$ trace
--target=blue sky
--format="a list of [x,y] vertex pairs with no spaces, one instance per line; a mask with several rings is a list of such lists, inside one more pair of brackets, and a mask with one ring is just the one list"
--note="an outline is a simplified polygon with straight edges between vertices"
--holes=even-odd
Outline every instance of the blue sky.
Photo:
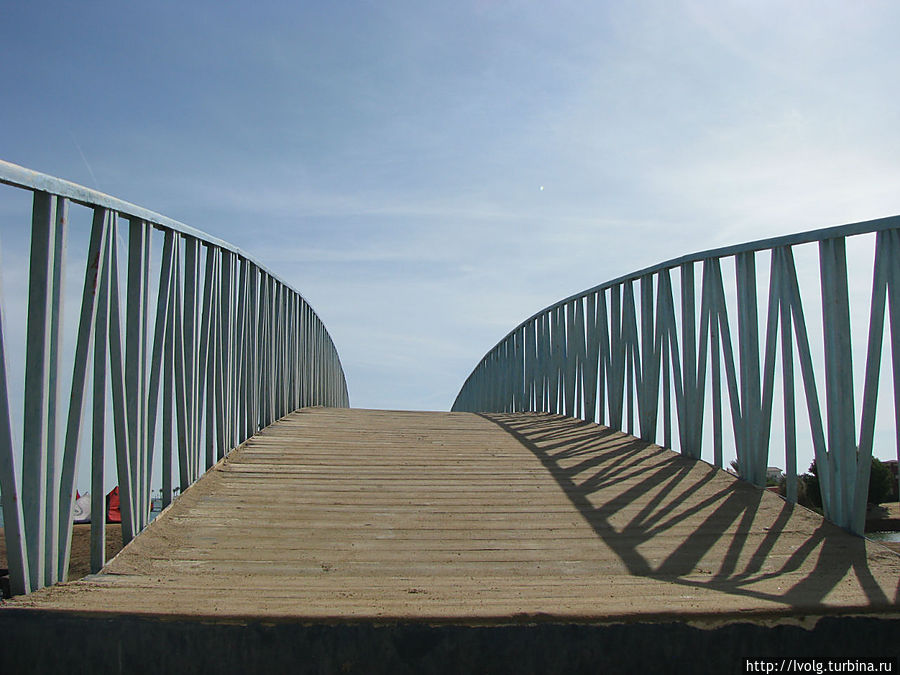
[[[228,240],[262,261],[301,291],[326,322],[342,357],[354,406],[448,410],[462,382],[486,350],[522,319],[563,296],[664,259],[717,245],[900,213],[900,103],[894,87],[900,67],[900,5],[893,2],[491,2],[259,2],[237,3],[7,2],[0,6],[0,157],[131,201]],[[0,220],[0,237],[22,224]]]

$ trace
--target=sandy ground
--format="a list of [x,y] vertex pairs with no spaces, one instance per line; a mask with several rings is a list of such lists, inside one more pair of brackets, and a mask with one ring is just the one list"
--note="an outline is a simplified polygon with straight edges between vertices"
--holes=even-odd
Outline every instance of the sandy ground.
[[[900,531],[900,503],[894,502],[881,504],[879,509],[870,515],[866,525],[866,531]],[[900,542],[892,542],[880,541],[879,543],[899,553],[900,553]]]
[[[90,574],[90,524],[76,524],[73,530],[72,549],[68,581],[79,579]],[[106,554],[107,560],[111,558],[121,550],[122,546],[121,525],[117,524],[106,524]],[[0,568],[7,568],[5,531],[0,528]]]
[[870,513],[867,517],[867,519],[889,519],[896,520],[900,519],[900,503],[896,502],[890,502],[882,504]]

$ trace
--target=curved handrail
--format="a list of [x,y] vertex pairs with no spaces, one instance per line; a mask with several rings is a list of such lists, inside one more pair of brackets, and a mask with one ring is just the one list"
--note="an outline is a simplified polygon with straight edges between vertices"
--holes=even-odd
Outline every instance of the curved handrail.
[[[812,443],[819,472],[825,514],[829,519],[859,534],[863,529],[873,441],[885,316],[890,299],[890,330],[894,369],[900,369],[900,215],[751,242],[679,257],[611,280],[556,302],[520,323],[486,354],[464,383],[451,409],[486,412],[557,411],[633,433],[636,416],[641,439],[658,441],[658,416],[663,415],[663,444],[672,447],[673,405],[681,452],[699,458],[705,442],[712,441],[715,464],[722,466],[723,427],[722,376],[724,370],[735,452],[742,477],[758,485],[765,485],[777,367],[781,374],[787,499],[797,501],[796,432],[794,369],[799,365]],[[856,425],[846,247],[848,236],[875,235],[875,258],[860,423]],[[824,422],[793,250],[801,244],[818,244],[826,400]],[[766,323],[759,325],[756,253],[769,253],[769,278]],[[736,287],[737,327],[730,322],[721,262],[733,257]],[[894,380],[895,415],[900,419],[900,382]],[[699,307],[694,268],[702,267]],[[712,404],[711,420],[705,409],[707,398]],[[635,301],[635,281],[641,290]],[[681,302],[674,302],[677,287]]]
[[[3,337],[3,317],[0,311],[0,484],[12,592],[24,593],[67,578],[75,486],[90,373],[91,419],[92,568],[96,571],[105,563],[104,521],[104,464],[106,431],[113,433],[125,544],[149,522],[151,476],[155,460],[161,462],[163,504],[171,500],[175,483],[185,490],[210,466],[262,428],[296,408],[310,405],[349,406],[346,380],[336,348],[322,321],[300,293],[238,248],[172,219],[85,187],[0,161],[0,182],[33,192],[26,340],[22,453],[14,448]],[[90,208],[92,219],[67,410],[57,410],[60,374],[60,320],[69,206],[74,204]],[[127,255],[124,292],[120,296],[119,251],[121,220],[127,223]],[[162,240],[157,263],[151,262],[155,235]],[[15,464],[22,457],[21,481]]]

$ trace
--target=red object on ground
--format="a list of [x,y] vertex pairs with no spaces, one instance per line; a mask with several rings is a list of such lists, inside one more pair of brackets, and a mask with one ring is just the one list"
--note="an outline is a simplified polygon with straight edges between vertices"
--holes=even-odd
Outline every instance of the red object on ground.
[[119,494],[119,489],[117,485],[106,497],[106,523],[121,523],[121,516]]

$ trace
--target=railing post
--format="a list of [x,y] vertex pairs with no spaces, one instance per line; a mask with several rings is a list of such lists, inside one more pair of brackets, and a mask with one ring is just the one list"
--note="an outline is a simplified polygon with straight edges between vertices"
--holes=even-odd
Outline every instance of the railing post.
[[681,449],[692,457],[699,458],[702,442],[702,431],[705,389],[705,372],[701,374],[698,370],[696,322],[697,318],[694,262],[681,264],[681,297],[683,394],[683,429],[681,439]]
[[642,439],[652,442],[656,441],[660,362],[660,351],[654,343],[655,332],[654,327],[654,290],[653,275],[645,275],[640,278],[640,333],[636,342],[639,346],[640,360],[640,376],[637,386],[638,415],[640,435]]
[[183,321],[182,325],[183,335],[182,341],[184,362],[186,419],[188,436],[180,476],[180,487],[183,492],[196,479],[199,460],[200,434],[200,398],[199,394],[200,378],[200,367],[198,351],[197,302],[200,296],[199,281],[200,264],[198,239],[191,237],[185,237],[184,296]]
[[823,490],[823,505],[828,516],[841,526],[850,528],[852,524],[853,491],[856,483],[857,449],[854,437],[855,417],[853,394],[852,359],[845,245],[844,238],[824,239],[820,244],[820,260],[823,306],[823,325],[825,353],[826,395],[828,450],[831,477],[826,504],[826,490]]
[[5,344],[5,321],[2,303],[0,303],[0,491],[2,498],[2,510],[4,521],[6,549],[11,591],[15,594],[30,593],[35,587],[31,578],[21,497],[22,493],[17,475],[8,390],[7,362]]
[[130,219],[128,245],[125,378],[126,406],[128,423],[128,443],[131,471],[130,484],[136,531],[142,529],[148,516],[144,513],[147,500],[142,483],[146,462],[146,356],[148,281],[150,251],[149,226],[140,219]]
[[33,585],[46,584],[46,569],[55,566],[47,560],[48,505],[51,501],[50,492],[56,489],[52,473],[55,466],[55,433],[49,433],[50,409],[57,394],[51,388],[51,381],[56,381],[55,375],[51,376],[51,363],[57,362],[52,350],[58,344],[53,339],[53,314],[58,311],[58,297],[54,297],[53,284],[57,228],[54,222],[57,210],[57,197],[44,192],[34,192],[26,337],[27,345],[25,370],[22,500],[28,555],[29,576]]
[[[104,477],[105,469],[105,444],[107,392],[107,363],[109,346],[110,270],[110,259],[112,243],[108,226],[102,231],[105,241],[102,248],[100,272],[96,302],[96,326],[94,339],[93,366],[91,468],[91,543],[90,568],[92,573],[98,572],[105,563],[106,538],[105,533],[106,510]],[[110,219],[110,213],[101,214],[108,223]]]

